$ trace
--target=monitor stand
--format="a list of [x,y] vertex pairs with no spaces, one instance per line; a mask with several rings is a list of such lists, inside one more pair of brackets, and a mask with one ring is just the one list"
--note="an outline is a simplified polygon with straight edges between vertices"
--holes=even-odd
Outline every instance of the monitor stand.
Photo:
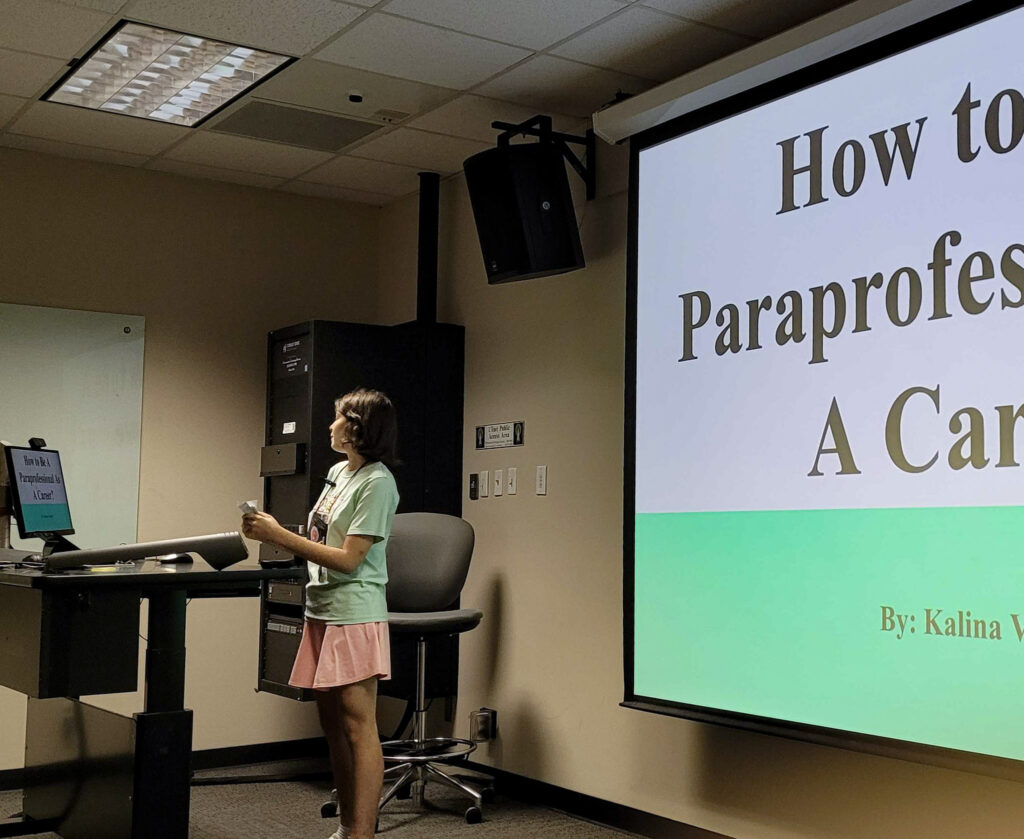
[[47,557],[54,553],[79,550],[78,546],[68,540],[62,535],[55,533],[43,533],[39,534],[44,540],[44,546],[40,556]]

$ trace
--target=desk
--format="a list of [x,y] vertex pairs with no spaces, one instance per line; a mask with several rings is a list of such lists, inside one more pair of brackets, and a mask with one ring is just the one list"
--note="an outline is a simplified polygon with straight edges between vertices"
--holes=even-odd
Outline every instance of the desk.
[[[53,830],[67,839],[187,839],[191,769],[192,712],[184,708],[186,601],[191,598],[258,596],[264,580],[304,579],[305,569],[268,569],[242,565],[216,572],[199,559],[193,564],[163,565],[149,561],[98,569],[51,572],[0,567],[0,684],[28,695],[23,821],[0,824],[0,836],[21,836]],[[127,717],[80,702],[79,696],[134,691],[138,685],[140,599],[149,599],[144,711]]]

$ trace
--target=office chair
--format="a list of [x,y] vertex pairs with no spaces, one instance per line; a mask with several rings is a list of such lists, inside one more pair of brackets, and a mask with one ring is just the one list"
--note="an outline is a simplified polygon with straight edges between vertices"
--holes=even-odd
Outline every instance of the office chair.
[[429,638],[463,632],[476,628],[482,617],[482,612],[474,609],[446,609],[458,598],[467,576],[475,540],[473,528],[462,519],[454,516],[430,513],[407,513],[395,515],[387,550],[389,627],[393,638],[415,636],[417,643],[417,670],[413,738],[382,743],[385,763],[385,786],[378,812],[393,798],[408,792],[417,806],[422,804],[423,789],[427,781],[439,782],[459,790],[473,801],[465,813],[467,823],[481,822],[484,796],[490,792],[489,788],[476,789],[446,769],[465,759],[477,746],[472,741],[453,738],[427,738],[426,733],[426,645]]

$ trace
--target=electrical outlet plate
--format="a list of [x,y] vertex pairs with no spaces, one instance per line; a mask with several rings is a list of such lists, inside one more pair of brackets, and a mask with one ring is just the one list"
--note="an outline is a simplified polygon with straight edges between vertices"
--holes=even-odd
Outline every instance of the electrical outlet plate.
[[496,722],[497,714],[495,710],[487,708],[481,708],[470,713],[470,725],[471,739],[477,743],[490,741],[496,737],[497,730],[497,726]]
[[508,467],[507,472],[507,477],[506,490],[508,495],[516,495],[517,491],[517,467]]
[[504,478],[502,469],[495,469],[494,473],[493,494],[496,498],[502,496],[503,492],[503,482]]

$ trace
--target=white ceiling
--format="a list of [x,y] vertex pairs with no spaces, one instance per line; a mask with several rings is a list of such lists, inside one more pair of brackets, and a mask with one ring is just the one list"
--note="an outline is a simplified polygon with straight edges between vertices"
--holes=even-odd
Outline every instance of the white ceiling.
[[[557,130],[581,133],[589,126],[589,115],[622,92],[638,93],[843,4],[844,0],[105,0],[0,0],[0,145],[338,199],[381,205],[418,189],[417,171],[458,172],[465,158],[494,144],[492,121],[521,122],[539,112],[552,115]],[[44,92],[122,18],[295,56],[299,60],[195,129],[39,101]],[[255,99],[359,120],[380,127],[334,153],[218,132],[217,123]],[[362,102],[349,101],[353,90],[363,95]]]

